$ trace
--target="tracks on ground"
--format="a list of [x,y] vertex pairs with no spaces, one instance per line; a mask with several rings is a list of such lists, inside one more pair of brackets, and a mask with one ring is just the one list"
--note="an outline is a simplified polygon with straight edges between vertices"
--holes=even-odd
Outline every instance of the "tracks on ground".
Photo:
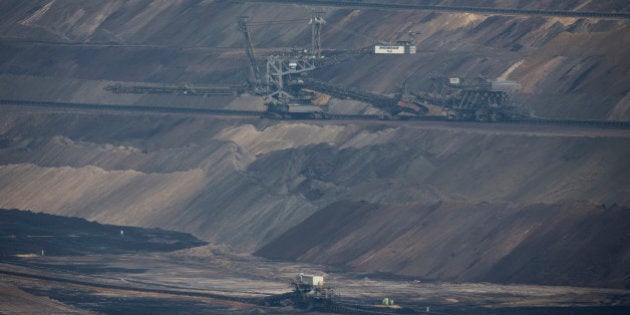
[[360,8],[383,9],[406,10],[434,11],[439,12],[455,12],[484,14],[503,15],[545,16],[561,17],[584,18],[616,19],[625,20],[630,20],[630,13],[618,12],[596,12],[574,11],[552,10],[537,10],[515,9],[493,8],[481,7],[459,6],[422,5],[410,4],[380,3],[371,3],[355,1],[340,1],[318,0],[247,0],[244,2],[254,2],[296,4],[316,6],[351,7]]
[[151,288],[103,283],[94,281],[73,279],[51,276],[40,275],[14,271],[0,270],[0,274],[8,276],[54,282],[72,285],[78,285],[88,287],[106,289],[117,290],[134,291],[144,293],[152,293],[173,295],[187,297],[196,297],[209,298],[217,300],[222,300],[245,303],[248,304],[260,305],[264,303],[264,298],[256,298],[238,297],[198,291],[185,290],[163,289]]
[[[281,306],[276,304],[280,301],[290,299],[295,295],[291,292],[267,296],[268,297],[238,297],[200,291],[182,289],[178,290],[172,289],[164,289],[152,288],[115,284],[109,284],[96,281],[91,281],[83,276],[82,280],[56,276],[49,276],[24,272],[4,270],[0,270],[0,275],[25,279],[59,283],[60,284],[81,286],[94,289],[117,290],[128,292],[132,292],[154,294],[161,294],[175,296],[179,296],[185,298],[207,298],[229,302],[236,302],[259,307],[264,306]],[[346,314],[349,312],[355,314],[396,314],[387,312],[371,310],[370,306],[362,306],[346,303],[337,303],[316,308],[326,313],[339,313]]]
[[[169,114],[177,114],[223,116],[231,116],[257,118],[262,116],[265,113],[261,111],[253,111],[222,109],[213,109],[140,105],[122,105],[100,104],[76,103],[37,101],[11,100],[0,99],[0,106],[14,106],[27,107],[35,109],[58,109],[96,111],[119,112]],[[511,124],[539,126],[574,126],[588,128],[630,130],[630,121],[607,121],[585,120],[550,119],[522,119],[500,122]],[[483,123],[479,122],[457,121],[449,120],[443,117],[438,117],[426,116],[416,117],[410,116],[392,120],[378,115],[352,115],[332,114],[327,121],[370,121],[402,123],[425,122],[438,122],[466,124],[466,123],[489,124],[495,124],[492,122]]]

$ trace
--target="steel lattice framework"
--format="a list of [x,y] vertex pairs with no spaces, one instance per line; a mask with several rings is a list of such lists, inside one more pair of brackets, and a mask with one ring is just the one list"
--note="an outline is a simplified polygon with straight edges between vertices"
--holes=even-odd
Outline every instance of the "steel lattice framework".
[[311,71],[315,69],[315,63],[313,58],[306,57],[288,58],[280,56],[271,56],[267,59],[266,72],[266,78],[268,97],[274,97],[278,99],[290,99],[294,97],[284,90],[286,82],[285,81],[285,76],[293,74],[297,74],[308,71]]

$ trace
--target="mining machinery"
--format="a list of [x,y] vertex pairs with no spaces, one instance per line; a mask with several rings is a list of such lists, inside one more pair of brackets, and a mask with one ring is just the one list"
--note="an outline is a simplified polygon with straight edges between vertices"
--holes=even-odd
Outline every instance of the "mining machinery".
[[321,16],[323,12],[314,12],[312,17],[308,23],[312,25],[311,52],[310,50],[311,55],[318,59],[321,59],[321,33],[322,25],[326,23],[322,16]]
[[255,53],[252,42],[250,33],[248,27],[247,22],[248,16],[241,16],[238,20],[239,29],[242,33],[244,37],[246,54],[248,58],[250,65],[250,77],[248,81],[251,89],[257,94],[262,93],[261,79],[260,72],[256,58]]
[[[254,93],[265,96],[266,112],[263,116],[271,118],[302,118],[325,119],[330,117],[325,107],[312,104],[316,91],[340,98],[349,98],[372,104],[383,111],[383,118],[394,119],[403,119],[415,117],[426,117],[462,121],[500,121],[527,118],[529,114],[511,102],[509,91],[494,86],[513,87],[519,85],[505,81],[467,80],[456,78],[431,78],[431,87],[427,90],[418,90],[412,93],[407,90],[406,82],[402,83],[401,91],[395,98],[354,89],[346,88],[307,78],[306,73],[316,69],[316,64],[325,65],[321,55],[321,29],[326,22],[319,12],[315,12],[308,22],[311,26],[311,49],[299,50],[270,55],[266,59],[266,70],[263,81],[254,50],[248,25],[256,25],[280,23],[306,22],[307,20],[272,21],[264,22],[249,22],[247,17],[240,17],[238,23],[245,40],[245,47],[250,66],[250,86]],[[408,44],[403,47],[413,47],[409,53],[415,53],[415,46]]]
[[511,101],[510,93],[520,89],[520,85],[512,81],[490,81],[479,78],[472,79],[446,78],[431,78],[431,87],[426,91],[418,91],[415,95],[415,103],[424,107],[437,106],[443,111],[441,115],[450,120],[467,121],[501,121],[521,119],[529,117],[530,113],[523,107],[515,104]]
[[[264,83],[261,79],[259,67],[256,58],[248,25],[252,24],[244,16],[238,19],[239,29],[244,34],[246,52],[250,65],[250,85],[256,94],[264,95],[267,110],[264,116],[271,118],[304,118],[325,119],[327,115],[323,107],[311,104],[315,93],[303,89],[303,75],[316,68],[315,61],[321,58],[321,26],[326,23],[320,12],[315,12],[308,22],[312,27],[311,50],[296,50],[279,54],[272,54],[266,58],[266,69]],[[264,24],[294,22],[307,20],[290,20],[284,21],[263,22]]]
[[288,58],[281,56],[270,56],[267,60],[267,74],[266,72],[267,93],[266,97],[267,111],[266,116],[272,118],[305,118],[322,119],[327,118],[326,113],[323,107],[311,104],[315,93],[303,89],[304,81],[300,75],[304,73],[315,69],[314,59],[309,56],[297,55]]
[[294,299],[298,307],[310,309],[315,308],[325,308],[331,306],[339,295],[333,288],[324,286],[324,278],[321,276],[298,274],[290,283],[293,288]]

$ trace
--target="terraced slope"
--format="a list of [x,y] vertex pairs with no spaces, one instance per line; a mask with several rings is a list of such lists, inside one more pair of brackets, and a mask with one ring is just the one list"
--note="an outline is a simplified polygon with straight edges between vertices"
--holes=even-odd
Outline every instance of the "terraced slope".
[[[548,130],[521,126],[432,123],[423,125],[388,123],[273,122],[256,119],[82,112],[35,112],[11,109],[0,119],[3,127],[0,174],[0,207],[25,209],[86,218],[104,223],[157,227],[188,232],[211,242],[227,244],[240,251],[257,251],[262,255],[342,265],[366,271],[380,271],[440,279],[568,283],[567,272],[558,272],[558,277],[533,277],[527,281],[527,275],[538,274],[502,267],[506,274],[488,271],[498,265],[519,266],[508,262],[561,238],[571,238],[551,247],[548,259],[564,258],[562,246],[613,256],[602,261],[577,254],[574,270],[587,266],[604,269],[592,274],[605,276],[584,277],[580,284],[622,286],[625,281],[618,271],[626,267],[625,209],[630,202],[628,191],[630,138],[625,131],[586,130],[557,127]],[[318,233],[300,232],[303,226],[325,227],[323,241]],[[297,247],[278,245],[295,238],[294,233],[303,234]],[[597,222],[589,232],[581,232],[584,222]],[[551,233],[562,226],[568,236]],[[365,210],[355,209],[358,202],[367,202]],[[461,250],[460,240],[473,243]],[[391,254],[404,247],[407,254]],[[567,263],[560,259],[549,267]],[[437,248],[426,243],[443,244]]]
[[321,210],[259,250],[257,254],[265,257],[322,263],[367,272],[401,275],[429,280],[480,282],[536,283],[552,285],[612,286],[630,289],[627,271],[627,244],[630,240],[628,208],[616,206],[608,207],[575,202],[558,205],[538,204],[523,206],[510,204],[482,203],[474,205],[449,202],[426,204],[383,205],[360,202],[339,201]]
[[[628,284],[627,210],[630,203],[630,136],[627,130],[501,124],[290,121],[271,121],[249,118],[24,108],[3,105],[0,109],[0,207],[76,216],[105,223],[161,228],[188,232],[209,242],[229,245],[237,251],[307,261],[313,260],[368,272],[387,272],[432,279],[565,284],[624,287]],[[262,106],[262,98],[251,96],[198,97],[114,94],[104,89],[108,84],[243,84],[249,72],[236,19],[249,14],[253,20],[308,19],[313,9],[307,6],[216,1],[12,1],[0,2],[0,99],[39,100],[113,104],[133,104],[252,109]],[[539,117],[630,120],[630,54],[628,21],[383,10],[361,10],[325,7],[326,24],[322,40],[328,57],[367,47],[375,42],[407,39],[411,31],[419,50],[417,55],[389,56],[358,54],[342,63],[313,72],[316,79],[384,94],[395,94],[405,79],[411,92],[426,88],[432,76],[516,79],[524,88],[517,98],[530,106]],[[251,29],[256,51],[262,58],[280,48],[306,47],[310,42],[310,27],[302,21],[297,24],[263,24]],[[629,8],[612,1],[539,2],[563,10],[625,10]],[[534,1],[509,1],[518,8],[537,9]],[[301,234],[301,244],[278,245]],[[345,113],[347,101],[336,100],[335,106]],[[369,112],[363,104],[352,103],[350,107]],[[491,0],[480,2],[487,7],[500,3]],[[454,1],[429,1],[435,4],[450,4]],[[322,227],[310,234],[299,231]]]
[[[207,107],[226,107],[232,99],[228,97],[157,97],[153,95],[119,95],[103,90],[107,85],[115,83],[224,84],[243,84],[249,73],[241,35],[237,28],[236,17],[248,15],[252,21],[293,20],[290,24],[258,24],[250,27],[255,47],[261,61],[269,54],[294,47],[302,48],[310,46],[310,29],[306,22],[314,8],[297,4],[235,3],[231,1],[93,1],[88,4],[64,1],[4,1],[0,6],[0,51],[4,57],[0,64],[0,98],[121,104],[126,103]],[[630,120],[628,96],[630,62],[628,21],[547,17],[497,16],[482,14],[394,10],[363,10],[339,7],[323,7],[327,22],[322,35],[322,44],[331,58],[337,53],[368,47],[374,43],[413,39],[418,47],[418,54],[411,56],[358,56],[343,63],[316,71],[315,78],[351,87],[387,94],[397,93],[405,79],[411,92],[428,88],[430,78],[436,76],[516,80],[524,87],[518,101],[530,106],[537,116],[622,120]],[[627,12],[629,7],[622,1],[599,1],[577,0],[557,2],[505,1],[457,2],[462,5],[586,11]],[[429,1],[428,4],[453,5],[454,1]]]

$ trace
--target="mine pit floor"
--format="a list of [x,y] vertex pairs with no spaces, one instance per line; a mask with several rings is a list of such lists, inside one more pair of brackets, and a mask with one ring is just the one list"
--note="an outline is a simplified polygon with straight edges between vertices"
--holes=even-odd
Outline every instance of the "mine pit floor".
[[[288,280],[298,273],[324,274],[326,285],[335,288],[339,294],[337,304],[348,306],[357,305],[357,309],[377,305],[386,297],[393,298],[402,309],[413,313],[429,311],[436,314],[616,314],[630,312],[630,291],[600,288],[526,285],[502,285],[486,283],[457,283],[435,282],[351,273],[329,269],[323,266],[299,263],[271,261],[252,256],[232,253],[209,245],[168,253],[68,256],[47,256],[6,259],[0,264],[3,285],[11,286],[36,297],[47,297],[77,309],[102,313],[141,312],[160,313],[249,313],[257,311],[273,314],[308,312],[289,305],[278,307],[265,306],[263,300],[291,291]],[[9,302],[0,311],[15,311]]]

